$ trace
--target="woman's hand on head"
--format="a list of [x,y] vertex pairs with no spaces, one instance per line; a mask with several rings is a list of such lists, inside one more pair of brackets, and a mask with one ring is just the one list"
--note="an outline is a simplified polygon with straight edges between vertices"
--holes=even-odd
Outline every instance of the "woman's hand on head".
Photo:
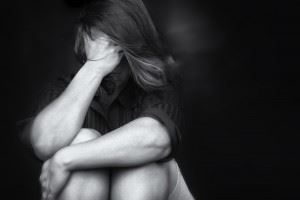
[[122,57],[121,48],[113,43],[108,37],[102,36],[104,37],[101,36],[94,40],[93,40],[88,37],[85,40],[85,49],[87,58],[87,62],[95,68],[98,72],[103,74],[106,75],[112,72],[119,63]]

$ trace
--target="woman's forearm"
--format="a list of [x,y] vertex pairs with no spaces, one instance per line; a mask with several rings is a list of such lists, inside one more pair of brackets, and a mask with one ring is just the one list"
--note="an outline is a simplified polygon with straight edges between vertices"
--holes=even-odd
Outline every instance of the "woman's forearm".
[[61,158],[62,162],[71,170],[105,167],[113,167],[134,166],[156,161],[168,155],[170,151],[170,139],[164,127],[157,121],[151,118],[146,117],[137,119],[97,139],[87,142],[69,146],[62,149],[56,155]]
[[30,136],[31,143],[38,157],[45,159],[53,155],[56,151],[70,143],[79,131],[83,123],[86,113],[95,93],[103,78],[103,75],[98,71],[94,70],[92,64],[86,63],[78,72],[62,94],[41,111],[34,120],[31,127]]

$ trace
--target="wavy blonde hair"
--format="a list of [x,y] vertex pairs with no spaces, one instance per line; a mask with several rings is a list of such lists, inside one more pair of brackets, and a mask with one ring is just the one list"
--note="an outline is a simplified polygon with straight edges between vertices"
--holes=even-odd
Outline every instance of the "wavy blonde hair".
[[176,70],[175,63],[172,57],[166,49],[154,25],[146,8],[141,0],[100,0],[94,1],[85,6],[80,15],[76,29],[75,47],[74,48],[76,56],[82,64],[86,61],[86,55],[84,49],[84,36],[87,35],[92,38],[91,29],[94,28],[106,34],[117,44],[122,48],[129,64],[132,73],[131,73],[136,83],[145,90],[150,90],[162,88],[171,83],[175,76]]

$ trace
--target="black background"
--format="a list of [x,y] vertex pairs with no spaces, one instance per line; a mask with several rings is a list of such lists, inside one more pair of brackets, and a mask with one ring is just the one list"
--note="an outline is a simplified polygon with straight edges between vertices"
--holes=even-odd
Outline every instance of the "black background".
[[[176,58],[182,65],[182,73],[184,77],[184,93],[186,112],[187,130],[183,137],[183,147],[180,155],[179,162],[189,186],[197,199],[272,199],[276,197],[284,199],[298,199],[299,195],[298,163],[299,105],[298,82],[299,53],[298,8],[287,1],[231,1],[153,0],[145,0],[154,21],[166,38]],[[73,55],[73,27],[79,9],[67,3],[80,1],[44,0],[19,1],[1,2],[1,68],[1,168],[0,195],[8,199],[39,199],[39,165],[32,160],[17,138],[16,134],[15,121],[25,116],[29,111],[36,93],[57,76],[68,72],[77,65]]]

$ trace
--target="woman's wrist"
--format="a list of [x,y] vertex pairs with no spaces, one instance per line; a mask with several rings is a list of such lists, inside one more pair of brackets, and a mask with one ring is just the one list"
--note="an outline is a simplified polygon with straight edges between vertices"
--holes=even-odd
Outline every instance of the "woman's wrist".
[[74,155],[70,150],[68,146],[61,149],[54,155],[54,159],[58,164],[64,168],[64,169],[69,171],[74,170],[73,167],[72,163],[74,162]]
[[87,61],[83,66],[83,68],[87,69],[90,72],[94,75],[99,76],[102,78],[103,78],[107,75],[103,69],[104,68],[100,66],[104,64],[99,61]]

